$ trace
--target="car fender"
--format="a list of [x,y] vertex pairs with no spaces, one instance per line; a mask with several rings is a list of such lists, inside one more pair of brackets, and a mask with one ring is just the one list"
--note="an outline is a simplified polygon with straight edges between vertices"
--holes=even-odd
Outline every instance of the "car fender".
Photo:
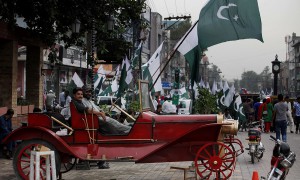
[[[214,123],[212,124],[208,124],[198,127],[195,128],[178,138],[173,140],[173,141],[167,143],[161,147],[151,152],[150,152],[136,161],[136,163],[141,163],[162,162],[176,161],[193,161],[197,151],[193,150],[197,150],[206,143],[211,142],[217,142],[218,140],[219,135],[221,132],[222,124]],[[176,152],[178,153],[178,146],[179,146],[183,144],[187,145],[186,146],[185,150],[186,149],[182,155],[184,154],[188,154],[190,155],[186,159],[182,160],[180,156],[176,157],[179,159],[176,159],[173,154]]]
[[32,126],[30,127],[22,127],[17,129],[12,132],[6,137],[3,139],[2,143],[6,143],[10,141],[24,140],[35,139],[39,139],[44,140],[52,144],[59,152],[68,154],[72,154],[76,157],[78,156],[72,152],[72,150],[68,144],[59,136],[54,132],[53,131],[43,127],[37,126]]

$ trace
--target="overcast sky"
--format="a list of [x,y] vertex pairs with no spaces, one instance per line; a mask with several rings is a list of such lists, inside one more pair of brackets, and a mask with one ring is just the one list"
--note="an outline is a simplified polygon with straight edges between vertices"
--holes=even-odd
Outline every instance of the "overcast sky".
[[[298,37],[300,34],[300,0],[258,0],[262,24],[262,32],[264,43],[253,39],[233,41],[222,43],[208,48],[208,52],[206,53],[209,58],[210,63],[217,65],[220,68],[225,79],[229,80],[236,79],[240,79],[243,72],[252,70],[260,74],[267,65],[271,68],[271,61],[275,60],[275,55],[278,54],[279,61],[286,61],[286,45],[284,39],[287,34],[291,36],[294,31]],[[160,13],[164,18],[172,15],[191,14],[193,23],[197,20],[201,9],[208,0],[147,0],[147,4],[151,7],[152,11]]]

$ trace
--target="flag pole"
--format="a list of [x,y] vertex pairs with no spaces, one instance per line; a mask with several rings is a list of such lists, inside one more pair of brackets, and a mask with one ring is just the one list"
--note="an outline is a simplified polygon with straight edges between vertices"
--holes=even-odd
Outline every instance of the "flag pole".
[[[150,88],[149,91],[151,91],[158,80],[158,79],[161,75],[162,73],[165,69],[172,58],[175,54],[175,53],[181,45],[186,38],[194,28],[197,25],[198,21],[199,20],[197,20],[192,27],[192,28],[189,29],[188,33],[186,33],[184,37],[177,47],[172,51],[170,56],[168,58],[166,63],[163,68],[160,72],[158,76]],[[158,70],[157,68],[156,72]],[[156,73],[155,71],[154,75]]]

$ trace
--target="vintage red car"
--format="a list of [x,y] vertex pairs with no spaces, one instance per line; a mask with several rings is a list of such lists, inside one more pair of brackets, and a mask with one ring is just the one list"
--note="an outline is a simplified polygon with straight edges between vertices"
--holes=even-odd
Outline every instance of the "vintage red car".
[[[56,161],[56,169],[65,172],[71,169],[75,162],[71,160],[75,158],[88,161],[133,161],[137,163],[169,162],[184,161],[194,161],[197,172],[200,177],[210,179],[212,177],[226,179],[230,177],[234,170],[236,157],[243,149],[241,142],[232,136],[237,133],[237,121],[225,121],[222,115],[158,115],[150,111],[150,104],[148,86],[146,82],[140,81],[139,85],[140,89],[140,96],[141,110],[139,116],[135,119],[127,114],[131,118],[135,121],[130,132],[126,135],[104,135],[98,132],[99,125],[97,116],[78,113],[73,103],[70,104],[71,116],[70,125],[64,124],[57,115],[46,113],[32,113],[28,115],[28,126],[14,130],[4,141],[21,140],[21,144],[17,146],[13,161],[14,170],[17,177],[23,179],[29,179],[30,170],[29,166],[30,162],[30,151],[40,151],[45,148],[55,151]],[[60,136],[55,133],[61,128],[67,128],[68,134],[64,136]],[[40,171],[43,177],[45,168],[42,165]],[[45,160],[41,159],[41,165],[45,164]],[[236,146],[233,144],[239,144],[238,151]],[[123,111],[122,109],[117,106],[116,107]]]

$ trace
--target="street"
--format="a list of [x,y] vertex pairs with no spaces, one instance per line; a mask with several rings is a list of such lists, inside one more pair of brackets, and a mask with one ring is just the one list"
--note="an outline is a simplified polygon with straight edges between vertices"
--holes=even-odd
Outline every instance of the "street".
[[[68,180],[86,180],[90,179],[113,180],[121,180],[134,179],[138,180],[142,179],[149,180],[155,179],[156,180],[183,180],[183,171],[180,170],[170,169],[171,166],[183,167],[187,167],[191,165],[191,162],[162,163],[141,164],[137,164],[130,162],[114,162],[110,164],[110,169],[98,169],[96,166],[91,168],[91,170],[75,170],[75,168],[69,172],[63,175],[63,179]],[[269,135],[275,136],[275,133],[266,134],[262,133],[262,141],[266,150],[262,159],[258,163],[256,160],[255,164],[251,164],[250,157],[246,151],[238,157],[235,171],[230,180],[247,180],[251,179],[253,171],[257,171],[259,175],[266,177],[270,169],[270,162],[273,146],[274,148],[274,142],[269,139]],[[12,164],[12,160],[0,159],[0,180],[16,180],[15,176],[13,172]],[[300,149],[300,134],[294,134],[288,133],[288,142],[292,150],[299,156],[295,157],[299,159]],[[300,162],[298,159],[294,164],[287,177],[287,180],[292,180],[299,179],[300,173],[299,171],[300,167]],[[243,143],[244,147],[247,147],[247,142],[245,139],[247,136],[247,132],[238,132],[238,137]],[[191,173],[187,174],[191,176]]]

